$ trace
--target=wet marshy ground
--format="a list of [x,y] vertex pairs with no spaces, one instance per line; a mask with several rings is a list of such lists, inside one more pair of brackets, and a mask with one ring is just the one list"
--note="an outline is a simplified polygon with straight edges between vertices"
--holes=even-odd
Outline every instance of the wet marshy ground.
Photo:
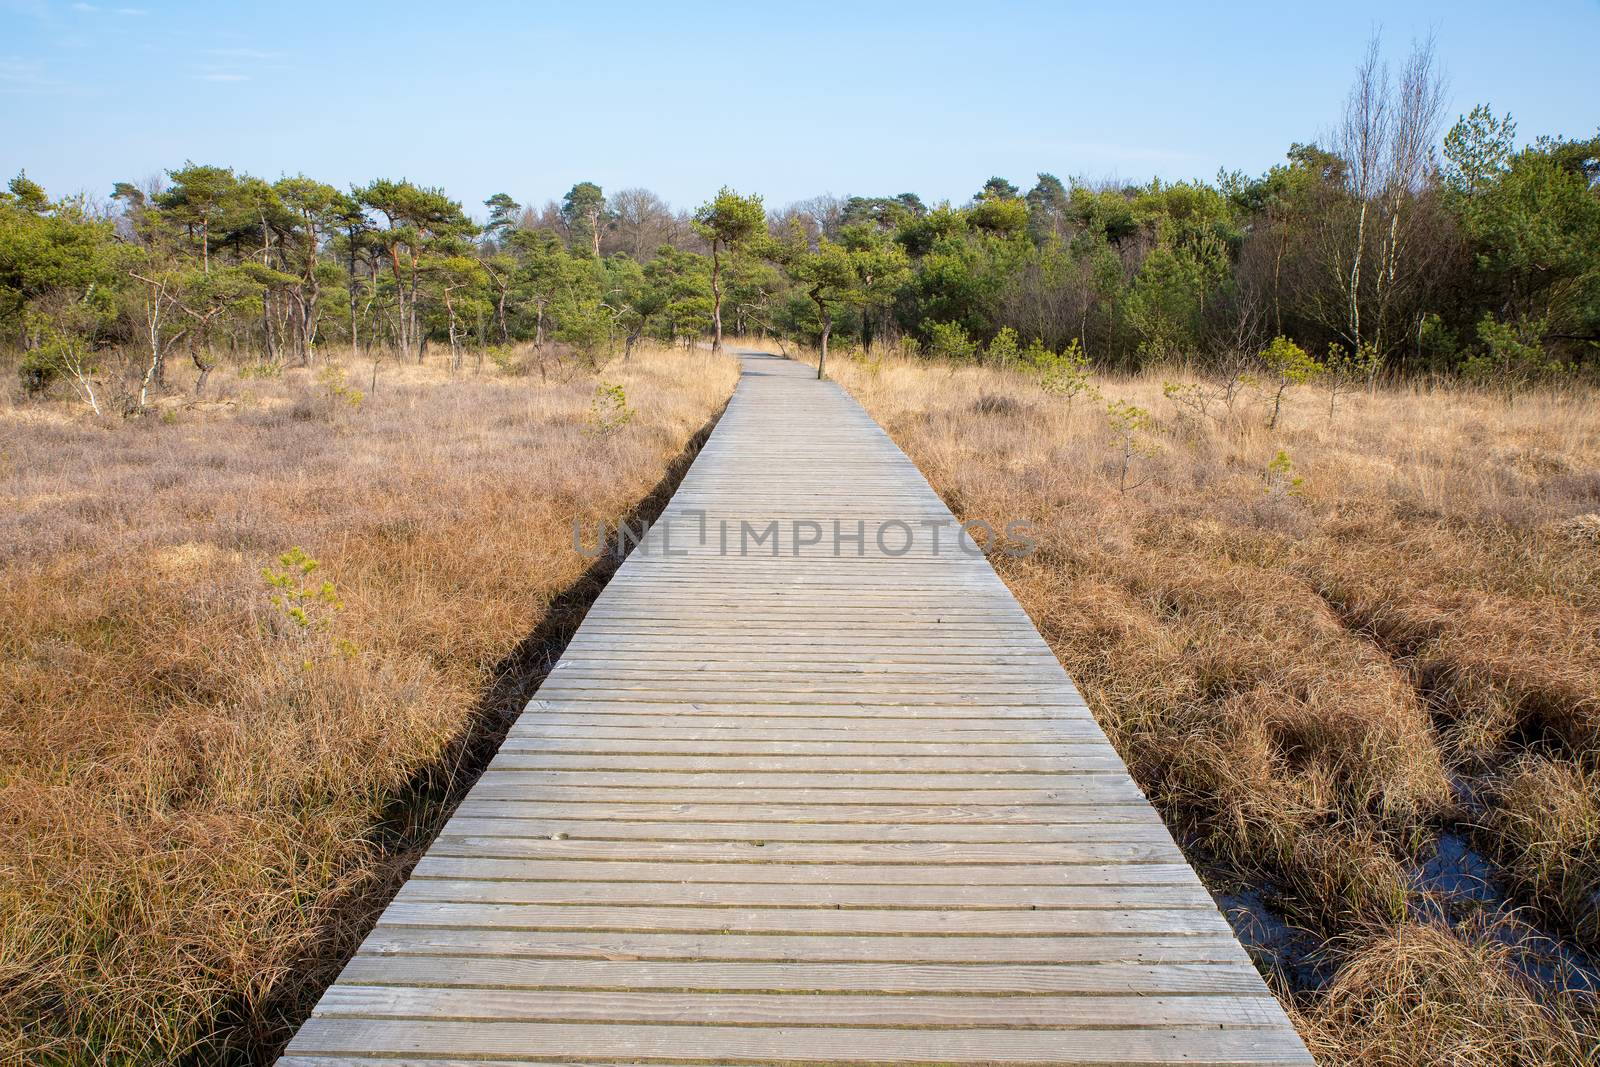
[[[1439,833],[1421,852],[1420,861],[1413,866],[1406,908],[1410,920],[1440,924],[1463,930],[1481,930],[1513,950],[1512,957],[1526,978],[1549,991],[1572,990],[1600,996],[1600,962],[1566,937],[1542,924],[1529,909],[1516,906],[1501,869],[1473,847],[1468,836],[1456,828]],[[1216,902],[1259,967],[1277,974],[1296,993],[1318,992],[1334,977],[1339,961],[1320,937],[1289,922],[1274,902],[1278,891],[1272,886],[1227,886],[1227,878],[1212,879],[1207,872]]]

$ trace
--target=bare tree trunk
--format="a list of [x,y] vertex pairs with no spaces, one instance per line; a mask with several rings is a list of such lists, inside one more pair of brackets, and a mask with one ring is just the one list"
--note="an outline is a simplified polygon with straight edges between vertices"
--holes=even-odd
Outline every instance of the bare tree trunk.
[[351,252],[348,263],[349,279],[349,324],[352,359],[358,359],[360,355],[360,348],[358,324],[357,265],[354,240],[352,236],[351,243]]
[[420,284],[420,272],[419,256],[414,249],[411,255],[409,306],[409,331],[413,341],[417,342],[417,361],[419,365],[424,361],[426,347],[421,336],[420,326],[417,313],[418,291]]
[[451,295],[455,287],[451,286],[444,286],[444,298],[447,309],[448,321],[448,333],[451,350],[451,372],[459,371],[462,363],[458,341],[458,330],[457,317],[453,300]]
[[[209,332],[203,331],[203,336],[191,342],[190,349],[191,360],[199,372],[195,387],[195,397],[201,396],[208,377],[215,365],[215,359],[210,350]],[[205,356],[201,354],[202,345],[205,350]]]
[[1349,324],[1352,343],[1359,349],[1361,342],[1360,299],[1360,271],[1364,250],[1366,223],[1369,210],[1369,202],[1363,197],[1360,205],[1356,238],[1354,252],[1352,256],[1349,285]]
[[721,352],[722,347],[722,324],[721,315],[722,293],[720,283],[720,257],[719,242],[713,238],[712,245],[713,266],[711,281],[713,296],[713,318],[714,336],[712,350],[713,354]]
[[407,330],[406,305],[406,292],[404,286],[398,247],[391,244],[390,259],[395,285],[396,315],[395,319],[396,335],[401,359],[408,361],[412,355],[410,340]]
[[823,380],[825,376],[825,364],[828,352],[828,347],[832,324],[832,317],[827,308],[826,303],[820,296],[818,292],[814,290],[811,295],[818,308],[822,322],[817,380]]

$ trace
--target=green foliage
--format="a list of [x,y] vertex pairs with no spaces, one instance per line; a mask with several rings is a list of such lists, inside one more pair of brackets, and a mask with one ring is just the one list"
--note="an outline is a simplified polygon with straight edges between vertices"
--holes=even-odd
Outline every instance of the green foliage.
[[489,209],[488,219],[484,227],[484,235],[492,241],[500,241],[516,227],[523,207],[507,193],[495,193],[484,201],[484,206]]
[[1289,388],[1307,383],[1322,373],[1324,369],[1304,348],[1285,337],[1280,336],[1273,339],[1268,346],[1259,353],[1259,359],[1265,374],[1268,387],[1272,391],[1273,405],[1268,427],[1276,428],[1279,420],[1282,399]]
[[1443,177],[1447,188],[1457,196],[1472,197],[1490,188],[1503,176],[1514,149],[1516,125],[1509,114],[1501,118],[1496,117],[1488,105],[1477,105],[1467,116],[1461,117],[1445,136]]
[[1049,351],[1036,341],[1029,347],[1028,360],[1039,372],[1040,386],[1047,394],[1064,399],[1069,406],[1079,395],[1095,395],[1091,379],[1091,365],[1078,340],[1074,338],[1065,349],[1058,353]]
[[969,335],[966,329],[958,322],[935,322],[929,325],[930,343],[930,353],[935,357],[959,363],[973,361],[979,350],[979,343]]
[[316,380],[330,406],[336,410],[341,407],[359,408],[365,398],[365,394],[348,383],[348,373],[344,367],[330,364],[324,367],[318,372]]
[[1363,344],[1353,353],[1337,342],[1331,342],[1320,373],[1342,382],[1372,381],[1381,370],[1383,362],[1381,355],[1375,347],[1369,344]]
[[1274,499],[1300,495],[1303,490],[1303,479],[1295,473],[1293,462],[1285,450],[1280,449],[1268,463],[1265,472],[1265,492]]
[[[359,651],[351,641],[331,633],[337,613],[345,607],[333,581],[312,578],[321,564],[297,545],[276,558],[276,566],[264,567],[260,573],[282,635],[304,640],[315,634],[328,634],[330,649],[345,656],[355,656]],[[308,658],[302,664],[307,669],[314,667],[314,661]]]
[[724,186],[712,200],[700,206],[695,213],[693,223],[697,233],[716,249],[740,247],[765,231],[765,212],[760,195],[743,196]]
[[521,359],[516,350],[508,346],[494,345],[486,349],[487,358],[500,374],[510,377],[520,377],[526,375],[529,369],[525,361]]
[[1020,199],[995,197],[981,201],[968,210],[969,223],[975,230],[1003,237],[1014,237],[1022,235],[1028,227],[1029,213],[1026,202]]
[[1542,337],[1548,325],[1546,321],[1523,317],[1509,322],[1496,319],[1491,313],[1486,313],[1478,324],[1477,333],[1481,346],[1464,361],[1462,369],[1467,378],[1483,386],[1500,391],[1508,404],[1513,404],[1517,394],[1535,381],[1561,374],[1568,369],[1561,362],[1550,357],[1542,343]]
[[90,385],[99,368],[99,353],[92,348],[82,331],[63,326],[55,319],[42,313],[33,313],[29,319],[29,329],[36,342],[35,347],[25,353],[20,366],[24,386],[31,392],[40,391],[59,378],[67,378]]
[[[1327,355],[1322,364],[1320,375],[1326,383],[1329,393],[1329,419],[1333,417],[1338,394],[1360,384],[1371,384],[1382,369],[1382,358],[1376,347],[1369,343],[1364,343],[1352,353],[1343,345],[1337,342],[1330,342]],[[1424,330],[1428,327],[1425,321]]]
[[1008,367],[1017,362],[1020,355],[1017,332],[1012,328],[1008,326],[1001,328],[986,347],[985,354],[989,362],[1004,367]]
[[1200,242],[1194,248],[1160,245],[1146,257],[1128,292],[1124,311],[1128,322],[1139,338],[1139,351],[1148,358],[1163,362],[1183,359],[1198,353],[1203,326],[1202,318],[1208,295],[1217,287],[1226,270],[1226,258],[1220,245]]
[[597,384],[589,409],[587,420],[589,431],[599,436],[607,436],[618,431],[630,422],[635,412],[628,404],[624,387],[619,383],[614,384],[602,382]]
[[1147,410],[1122,400],[1113,400],[1106,405],[1107,422],[1115,445],[1119,493],[1125,493],[1144,485],[1148,477],[1130,484],[1129,477],[1134,461],[1156,455],[1157,449],[1150,435],[1154,427],[1153,418]]
[[581,256],[599,258],[600,230],[605,211],[606,199],[600,186],[592,182],[584,181],[575,184],[563,197],[560,211],[571,235],[570,246],[573,252]]
[[266,380],[281,378],[283,369],[282,364],[263,360],[241,365],[238,369],[237,374],[241,380],[249,380],[253,379]]
[[[686,345],[721,326],[871,349],[880,337],[908,338],[942,358],[1042,365],[1042,354],[1070,348],[1115,369],[1182,361],[1204,378],[1168,392],[1178,409],[1220,418],[1238,392],[1238,361],[1269,336],[1321,354],[1332,416],[1338,394],[1379,371],[1461,371],[1516,391],[1558,366],[1593,371],[1600,355],[1600,139],[1541,138],[1519,149],[1512,119],[1479,105],[1447,134],[1442,169],[1358,200],[1348,159],[1315,143],[1291,145],[1284,161],[1258,176],[1222,171],[1215,180],[1087,186],[1042,173],[1025,193],[1006,178],[991,178],[969,203],[929,205],[913,194],[857,196],[794,213],[800,228],[772,239],[763,201],[722,188],[683,227],[653,195],[637,189],[611,203],[596,182],[578,182],[541,214],[501,192],[487,198],[482,231],[444,191],[384,177],[345,192],[299,173],[269,182],[218,164],[185,162],[159,191],[117,182],[109,210],[78,197],[56,200],[22,172],[0,194],[0,335],[18,347],[25,386],[41,392],[69,381],[90,407],[138,380],[136,411],[180,355],[197,367],[196,391],[225,352],[264,366],[321,365],[325,347],[348,344],[354,356],[421,360],[447,343],[458,368],[465,352],[532,341],[541,373],[573,349],[589,365],[648,338]],[[1263,363],[1276,426],[1284,391],[1311,379],[1302,361],[1282,372]],[[1360,218],[1373,220],[1357,280],[1346,255]],[[612,239],[630,251],[600,256]],[[1403,248],[1399,273],[1387,256]]]
[[1497,123],[1486,113],[1477,112],[1451,133],[1458,134],[1450,177],[1450,201],[1473,253],[1476,285],[1489,304],[1481,314],[1527,322],[1543,321],[1545,335],[1559,335],[1582,352],[1593,354],[1600,345],[1600,195],[1595,194],[1600,173],[1600,136],[1582,142],[1545,138],[1519,152],[1508,154],[1514,129],[1508,118]]

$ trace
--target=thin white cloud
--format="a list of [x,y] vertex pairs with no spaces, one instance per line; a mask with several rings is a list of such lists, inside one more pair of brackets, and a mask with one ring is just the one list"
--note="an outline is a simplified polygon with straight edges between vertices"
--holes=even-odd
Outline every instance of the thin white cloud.
[[83,2],[77,2],[70,5],[72,11],[84,14],[112,14],[128,17],[137,17],[147,15],[148,9],[130,7],[106,8]]

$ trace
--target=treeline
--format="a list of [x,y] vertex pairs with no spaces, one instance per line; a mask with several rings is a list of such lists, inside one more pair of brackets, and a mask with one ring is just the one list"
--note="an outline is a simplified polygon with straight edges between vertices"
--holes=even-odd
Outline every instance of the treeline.
[[1223,173],[1214,181],[1099,186],[1040,174],[1028,189],[993,177],[967,203],[927,205],[916,195],[814,199],[777,211],[726,189],[690,215],[639,188],[608,194],[586,181],[537,210],[497,193],[477,221],[443,191],[388,179],[344,190],[300,175],[271,182],[219,166],[188,163],[147,184],[119,183],[104,204],[77,197],[55,199],[21,173],[0,198],[0,329],[20,350],[22,385],[33,392],[68,382],[95,408],[141,409],[174,358],[194,363],[198,391],[224,354],[271,365],[315,363],[329,347],[372,359],[422,360],[442,350],[452,362],[530,342],[537,364],[626,353],[639,340],[720,342],[723,330],[869,348],[886,344],[951,359],[1014,358],[1017,352],[1073,352],[1113,370],[1166,361],[1235,367],[1285,337],[1321,361],[1400,373],[1441,372],[1520,381],[1595,365],[1600,345],[1600,141],[1543,137],[1519,148],[1512,119],[1479,106],[1443,133],[1440,83],[1425,47],[1391,78],[1374,45],[1360,69],[1341,121],[1323,144],[1297,144],[1264,176]]

